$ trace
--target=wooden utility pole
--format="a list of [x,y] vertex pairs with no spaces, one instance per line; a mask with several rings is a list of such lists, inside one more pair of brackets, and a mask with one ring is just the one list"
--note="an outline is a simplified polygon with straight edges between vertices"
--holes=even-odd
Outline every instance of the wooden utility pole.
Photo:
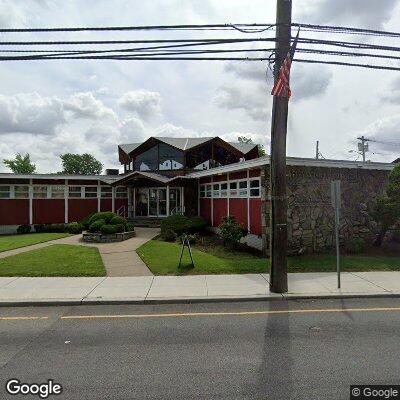
[[[271,181],[270,189],[271,191],[271,255],[270,288],[271,292],[280,293],[288,292],[287,277],[287,208],[286,185],[286,143],[288,111],[288,97],[284,96],[274,96],[273,101],[271,136],[271,171],[270,175]],[[277,0],[276,35],[275,74],[275,83],[277,79],[279,68],[290,50],[291,40],[291,24],[292,0]]]
[[317,141],[316,144],[316,158],[318,161],[319,157],[319,153],[320,155],[319,150],[319,141]]

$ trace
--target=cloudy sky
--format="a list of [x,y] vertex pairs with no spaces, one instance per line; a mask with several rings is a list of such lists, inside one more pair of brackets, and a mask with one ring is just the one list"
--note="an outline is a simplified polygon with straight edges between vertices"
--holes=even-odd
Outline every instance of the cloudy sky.
[[[117,144],[139,142],[150,136],[220,136],[228,140],[236,140],[239,135],[249,136],[256,142],[269,146],[272,78],[264,62],[120,61],[62,61],[0,62],[0,159],[13,157],[15,153],[30,153],[40,172],[54,172],[60,169],[59,155],[68,152],[93,154],[108,167],[118,166]],[[321,152],[327,158],[356,159],[356,136],[363,134],[380,142],[371,144],[368,157],[375,161],[391,161],[400,156],[400,72],[353,69],[341,67],[294,64],[292,75],[293,98],[290,103],[288,142],[288,156],[314,157],[316,140],[320,141]],[[86,0],[0,0],[0,27],[32,27],[222,23],[274,23],[276,0]],[[294,0],[294,22],[343,25],[399,31],[400,9],[399,0]],[[112,33],[83,33],[53,34],[54,39],[167,38],[173,38],[176,33]],[[43,39],[43,34],[2,34],[2,39],[18,40]],[[344,39],[384,43],[373,38],[351,36]],[[186,33],[198,37],[207,37],[208,33]],[[211,37],[219,35],[233,35],[229,33],[214,33]],[[396,38],[385,43],[395,45]],[[0,171],[7,171],[2,163]],[[327,38],[321,33],[318,37]]]

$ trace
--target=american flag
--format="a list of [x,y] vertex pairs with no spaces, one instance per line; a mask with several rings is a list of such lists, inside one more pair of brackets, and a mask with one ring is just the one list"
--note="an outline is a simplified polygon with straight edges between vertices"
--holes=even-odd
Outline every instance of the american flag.
[[286,97],[290,98],[292,93],[290,87],[290,74],[291,66],[293,58],[296,48],[299,35],[299,30],[291,48],[288,53],[279,70],[277,79],[271,93],[274,96]]

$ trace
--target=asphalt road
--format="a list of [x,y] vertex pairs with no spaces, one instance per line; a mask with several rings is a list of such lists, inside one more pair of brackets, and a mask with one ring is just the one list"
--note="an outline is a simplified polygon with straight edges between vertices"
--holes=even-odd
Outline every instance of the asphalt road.
[[25,399],[38,397],[7,395],[5,389],[7,379],[16,378],[25,383],[41,383],[51,379],[63,386],[63,393],[50,399],[231,399],[349,399],[349,384],[400,384],[400,299],[372,299],[366,300],[273,301],[262,303],[238,303],[191,305],[44,307],[32,308],[0,308],[0,399]]

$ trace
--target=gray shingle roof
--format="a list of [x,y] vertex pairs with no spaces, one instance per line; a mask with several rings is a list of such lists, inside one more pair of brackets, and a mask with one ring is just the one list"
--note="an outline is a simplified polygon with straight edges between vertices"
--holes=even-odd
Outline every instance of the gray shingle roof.
[[[215,137],[191,138],[184,138],[162,137],[154,137],[157,139],[165,143],[181,150],[187,150],[209,141]],[[227,142],[238,150],[245,154],[252,150],[256,145],[251,143]],[[118,146],[127,154],[131,152],[143,143],[133,143],[131,144],[122,144]]]

